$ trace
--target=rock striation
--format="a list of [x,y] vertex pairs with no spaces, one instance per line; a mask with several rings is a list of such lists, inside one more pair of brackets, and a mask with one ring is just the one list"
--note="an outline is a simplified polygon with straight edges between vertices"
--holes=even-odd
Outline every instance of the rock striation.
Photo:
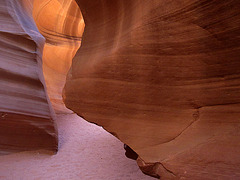
[[164,179],[240,179],[240,173],[240,122],[239,118],[240,110],[240,2],[236,0],[227,1],[221,0],[199,0],[152,0],[148,1],[140,0],[113,0],[76,0],[82,12],[86,26],[83,36],[81,48],[76,53],[64,90],[64,101],[66,106],[90,122],[98,124],[114,135],[136,152],[139,156],[137,162],[143,172]]
[[38,31],[31,15],[33,1],[23,0],[2,0],[0,3],[0,22],[0,78],[0,142],[0,154],[5,154],[11,152],[29,150],[44,149],[56,151],[57,149],[57,134],[53,120],[54,118],[54,114],[46,90],[45,82],[42,70],[42,52],[45,39]]
[[19,1],[15,0],[5,0],[0,3],[1,21],[0,31],[1,35],[0,53],[1,57],[0,68],[1,80],[0,84],[1,98],[0,113],[1,117],[0,122],[0,154],[19,151],[40,149],[57,150],[57,132],[54,121],[55,113],[67,113],[72,112],[65,108],[62,99],[62,90],[65,83],[66,75],[71,65],[72,59],[81,43],[81,38],[84,27],[84,22],[79,8],[74,0],[23,0]]
[[[100,125],[123,142],[130,157],[137,158],[137,163],[143,172],[152,176],[164,179],[240,179],[240,122],[239,118],[240,112],[240,2],[236,0],[201,0],[151,0],[147,1],[141,0],[93,0],[50,0],[1,0],[0,5],[0,76],[0,155],[12,152],[38,149],[57,150],[57,133],[54,123],[54,110],[59,113],[67,112],[62,102],[62,89],[68,71],[68,75],[63,94],[66,106],[90,122]],[[80,47],[83,30],[82,46]],[[74,55],[73,64],[70,63]],[[86,26],[84,31],[84,21]]]
[[46,39],[44,46],[42,61],[43,61],[43,70],[47,88],[47,91],[54,109],[56,113],[67,113],[72,112],[64,106],[62,98],[62,90],[64,86],[67,73],[72,63],[72,59],[76,52],[79,48],[81,43],[81,39],[84,28],[84,23],[81,12],[78,6],[74,0],[34,0],[33,12],[32,14],[38,28],[40,32]]

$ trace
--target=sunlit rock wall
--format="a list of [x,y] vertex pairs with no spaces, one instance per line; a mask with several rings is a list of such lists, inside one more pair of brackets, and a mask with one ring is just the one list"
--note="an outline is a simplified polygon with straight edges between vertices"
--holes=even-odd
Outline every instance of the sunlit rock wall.
[[71,65],[72,59],[80,45],[84,26],[84,22],[79,8],[74,0],[57,0],[53,1],[43,0],[5,0],[0,3],[1,21],[0,30],[1,34],[0,71],[1,76],[0,87],[1,93],[0,95],[1,99],[0,111],[1,115],[0,128],[0,154],[18,151],[40,149],[57,150],[57,135],[53,120],[54,116],[54,111],[58,113],[67,113],[71,111],[66,109],[62,101],[62,90],[65,83],[66,75]]
[[19,151],[40,149],[57,150],[57,135],[53,120],[54,116],[46,91],[45,83],[42,70],[42,52],[45,39],[38,31],[31,16],[32,6],[32,0],[1,0],[0,3],[0,154]]
[[139,156],[138,163],[143,172],[164,179],[240,179],[240,119],[240,58],[240,1],[236,0],[227,1],[195,0],[130,0],[126,1],[120,0],[77,0],[86,24],[81,47],[74,58],[72,67],[69,73],[64,92],[66,106],[87,120],[102,126],[132,148]]
[[56,113],[67,113],[72,111],[65,108],[62,99],[62,90],[64,86],[67,73],[71,65],[73,57],[80,46],[82,34],[84,29],[84,23],[81,12],[78,6],[74,0],[34,0],[33,17],[40,32],[46,39],[43,52],[43,69],[44,75],[46,82],[48,94],[52,103],[54,109]]

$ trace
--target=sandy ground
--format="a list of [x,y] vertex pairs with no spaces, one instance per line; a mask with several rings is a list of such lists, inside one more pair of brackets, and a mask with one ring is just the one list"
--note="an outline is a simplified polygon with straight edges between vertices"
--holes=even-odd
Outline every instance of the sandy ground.
[[89,123],[74,114],[68,115],[58,115],[57,122],[59,130],[60,151],[55,155],[50,155],[40,151],[36,152],[24,152],[12,154],[10,155],[0,156],[0,180],[91,180],[154,180],[154,178],[144,175],[139,169],[135,161],[125,157],[124,153],[123,144],[118,140],[100,127]]

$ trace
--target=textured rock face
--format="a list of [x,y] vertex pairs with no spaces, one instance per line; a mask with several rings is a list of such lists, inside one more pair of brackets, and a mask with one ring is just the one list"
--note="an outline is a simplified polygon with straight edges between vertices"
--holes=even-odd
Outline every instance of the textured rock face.
[[86,24],[81,48],[76,55],[65,86],[64,95],[66,106],[87,120],[102,126],[134,150],[139,156],[137,161],[143,172],[166,179],[239,179],[240,175],[240,128],[239,116],[240,112],[240,58],[240,4],[239,0],[226,1],[222,0],[214,1],[182,0],[166,1],[152,0],[148,1],[140,0],[116,1],[108,0],[77,0]]
[[42,59],[41,59],[44,42],[43,36],[38,32],[31,15],[31,11],[32,1],[22,0],[23,1],[15,0],[0,0],[0,10],[1,14],[0,19],[0,74],[0,143],[0,154],[19,151],[40,149],[57,150],[57,136],[53,120],[54,115],[46,91],[45,83],[42,70]]
[[74,0],[54,0],[49,2],[48,0],[5,0],[0,3],[1,21],[0,31],[1,33],[0,55],[1,57],[0,68],[1,79],[0,83],[1,97],[0,113],[1,117],[0,122],[0,154],[18,151],[40,149],[57,150],[57,135],[53,120],[54,116],[53,108],[58,113],[69,113],[70,111],[66,109],[62,101],[62,90],[65,83],[66,74],[70,67],[72,59],[80,45],[82,35],[84,27],[84,22],[79,8]]

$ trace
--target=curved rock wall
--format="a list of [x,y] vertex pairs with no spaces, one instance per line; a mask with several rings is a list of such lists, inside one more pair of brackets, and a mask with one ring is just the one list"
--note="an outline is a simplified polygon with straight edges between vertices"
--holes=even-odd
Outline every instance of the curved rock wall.
[[[83,14],[86,25],[81,48],[77,52],[84,26],[82,15],[75,2],[71,0],[55,0],[51,1],[31,0],[1,0],[0,5],[1,19],[0,28],[0,72],[1,76],[0,87],[0,114],[0,154],[25,150],[33,150],[42,148],[52,150],[57,150],[57,137],[53,121],[54,115],[47,93],[52,101],[57,112],[66,112],[61,101],[61,90],[65,81],[65,76],[71,64],[71,58],[75,55],[68,77],[63,96],[67,107],[86,119],[103,127],[133,149],[139,156],[137,162],[143,172],[153,176],[169,179],[239,179],[240,175],[239,169],[240,161],[239,153],[240,147],[239,119],[240,109],[240,78],[239,60],[240,34],[240,2],[236,0],[227,1],[221,0],[205,0],[201,1],[195,0],[152,0],[148,1],[140,0],[97,0],[93,1],[85,0],[76,0]],[[44,47],[44,38],[37,30],[32,17],[32,13],[40,32],[47,38]],[[47,90],[45,84],[44,75],[46,80]]]
[[64,99],[66,106],[87,120],[102,126],[138,153],[139,157],[137,161],[142,171],[148,174],[165,179],[236,179],[240,177],[239,165],[240,135],[239,131],[240,99],[240,49],[240,2],[236,0],[227,1],[221,0],[216,1],[180,0],[161,1],[157,0],[130,0],[126,1],[118,0],[97,0],[93,1],[83,0],[78,0],[86,25],[81,46],[73,60],[73,64],[66,83],[64,93]]
[[40,149],[57,150],[57,135],[53,120],[54,114],[50,102],[46,93],[46,89],[42,69],[42,51],[44,43],[44,39],[37,29],[31,15],[33,1],[29,0],[24,0],[20,1],[16,0],[2,0],[0,3],[0,10],[1,14],[0,19],[0,74],[0,124],[0,154],[19,151]]
[[64,105],[62,99],[62,90],[64,86],[67,73],[71,65],[73,57],[80,46],[82,34],[84,29],[84,23],[81,12],[78,6],[74,0],[34,0],[33,17],[40,32],[46,39],[46,43],[44,44],[43,57],[43,70],[48,92],[48,94],[53,105],[53,107],[56,113],[66,113],[70,112]]
[[55,113],[70,113],[65,107],[62,100],[62,90],[65,83],[66,75],[71,65],[72,58],[75,54],[80,45],[84,26],[84,22],[79,8],[74,0],[23,0],[19,1],[15,0],[3,0],[0,5],[1,18],[0,35],[1,36],[0,53],[1,57],[0,68],[1,79],[0,83],[1,99],[0,111],[1,115],[0,128],[0,154],[18,151],[40,149],[57,150],[57,134],[53,120]]

